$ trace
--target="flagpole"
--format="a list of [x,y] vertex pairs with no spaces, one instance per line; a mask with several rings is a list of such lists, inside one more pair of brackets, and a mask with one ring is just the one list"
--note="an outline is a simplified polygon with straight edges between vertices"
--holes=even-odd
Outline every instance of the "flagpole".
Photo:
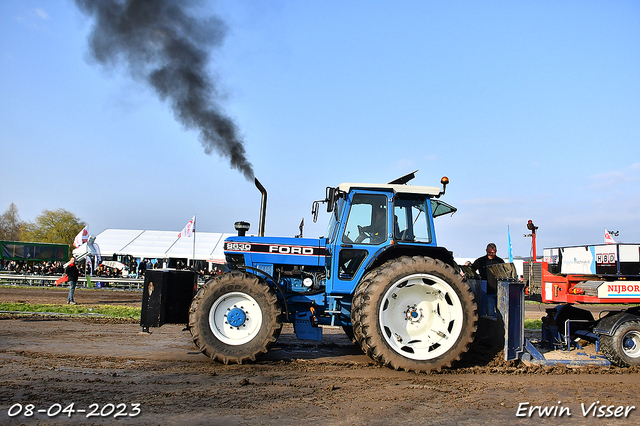
[[513,263],[512,242],[511,244],[510,230],[508,225],[508,249],[509,263]]
[[195,271],[195,254],[196,234],[196,215],[194,215],[193,232],[193,242],[192,261],[192,265]]

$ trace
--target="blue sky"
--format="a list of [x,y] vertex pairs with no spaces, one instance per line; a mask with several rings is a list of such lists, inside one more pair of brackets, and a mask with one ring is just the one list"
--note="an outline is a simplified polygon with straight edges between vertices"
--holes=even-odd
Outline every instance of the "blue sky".
[[[523,238],[529,218],[538,226],[538,253],[544,247],[604,243],[604,228],[620,231],[617,241],[640,243],[640,3],[633,1],[451,1],[202,1],[192,12],[196,17],[219,16],[229,30],[223,44],[212,53],[209,71],[220,81],[219,102],[238,127],[255,174],[269,191],[266,232],[270,236],[294,236],[304,216],[306,237],[323,236],[328,218],[324,213],[314,225],[310,215],[312,201],[325,197],[325,187],[345,182],[385,182],[417,169],[416,185],[438,186],[443,175],[452,181],[443,200],[459,208],[455,215],[437,219],[438,242],[461,257],[479,257],[488,241],[496,242],[500,256],[507,257],[507,226],[511,234],[514,255],[530,255],[530,239]],[[254,186],[217,154],[207,155],[193,130],[185,130],[174,118],[171,107],[146,86],[130,78],[123,68],[104,69],[91,59],[86,42],[94,21],[80,12],[72,1],[13,0],[0,3],[0,144],[2,152],[0,211],[15,203],[22,219],[32,221],[44,209],[66,208],[88,223],[93,236],[107,228],[180,230],[195,213],[198,231],[233,232],[234,221],[248,220],[257,233],[260,195]]]

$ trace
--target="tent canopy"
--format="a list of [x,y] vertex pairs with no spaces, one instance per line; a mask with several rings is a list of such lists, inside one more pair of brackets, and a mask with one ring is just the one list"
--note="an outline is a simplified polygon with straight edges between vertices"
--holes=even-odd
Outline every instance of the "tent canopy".
[[195,256],[194,252],[194,237],[178,237],[178,232],[172,231],[131,230],[115,229],[106,229],[95,237],[92,247],[85,243],[73,251],[74,255],[82,255],[86,253],[95,251],[102,256],[123,255],[130,255],[136,258],[180,258],[224,262],[223,242],[227,237],[237,235],[233,233],[217,233],[195,232]]

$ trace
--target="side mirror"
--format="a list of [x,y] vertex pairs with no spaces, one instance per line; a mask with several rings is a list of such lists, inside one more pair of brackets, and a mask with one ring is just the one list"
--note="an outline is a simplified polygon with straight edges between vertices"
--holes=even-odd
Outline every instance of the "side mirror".
[[318,201],[314,201],[312,205],[312,210],[313,222],[316,223],[317,221],[318,214],[319,210],[319,203]]
[[327,212],[332,212],[334,208],[335,202],[336,192],[335,188],[330,187],[326,187],[326,192]]

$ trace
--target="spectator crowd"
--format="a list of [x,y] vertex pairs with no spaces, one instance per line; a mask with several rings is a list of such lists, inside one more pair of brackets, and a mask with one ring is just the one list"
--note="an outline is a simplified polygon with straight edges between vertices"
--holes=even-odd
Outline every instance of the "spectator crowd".
[[63,263],[58,261],[54,262],[29,262],[10,260],[12,261],[3,261],[0,262],[0,271],[5,271],[13,274],[34,275],[60,275],[64,273]]

